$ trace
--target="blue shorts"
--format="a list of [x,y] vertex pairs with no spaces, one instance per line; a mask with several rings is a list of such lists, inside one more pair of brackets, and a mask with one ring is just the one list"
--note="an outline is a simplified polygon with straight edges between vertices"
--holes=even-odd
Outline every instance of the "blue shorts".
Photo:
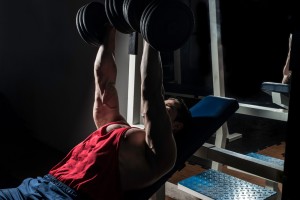
[[77,199],[76,191],[59,181],[49,174],[43,177],[31,178],[25,179],[17,188],[0,189],[0,200],[29,200],[27,199],[34,200],[72,200]]

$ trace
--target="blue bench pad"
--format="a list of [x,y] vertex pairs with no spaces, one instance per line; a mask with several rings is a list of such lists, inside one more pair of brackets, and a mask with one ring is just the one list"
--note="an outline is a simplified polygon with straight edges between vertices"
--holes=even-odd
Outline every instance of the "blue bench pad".
[[273,82],[263,82],[261,85],[261,89],[267,93],[274,92],[281,93],[287,95],[289,94],[290,88],[288,84],[285,84]]

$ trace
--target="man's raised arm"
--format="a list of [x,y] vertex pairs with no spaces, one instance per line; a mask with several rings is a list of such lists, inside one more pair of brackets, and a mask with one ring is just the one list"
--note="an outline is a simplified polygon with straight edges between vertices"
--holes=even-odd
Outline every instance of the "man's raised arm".
[[94,64],[95,90],[95,98],[94,102],[93,115],[95,123],[98,128],[106,123],[113,121],[123,120],[123,118],[119,112],[119,108],[118,95],[115,86],[117,71],[115,60],[115,35],[116,31],[113,27],[108,25],[106,28],[106,35],[103,42],[99,48]]
[[144,123],[146,134],[146,142],[149,147],[153,153],[153,157],[149,160],[153,160],[155,166],[155,170],[158,176],[161,176],[172,168],[175,162],[176,156],[176,146],[173,135],[172,130],[171,122],[165,106],[162,86],[163,84],[162,66],[159,53],[154,49],[146,42],[144,42],[144,47],[142,59],[141,64],[141,79],[142,83],[141,87],[142,99],[142,111],[144,115]]

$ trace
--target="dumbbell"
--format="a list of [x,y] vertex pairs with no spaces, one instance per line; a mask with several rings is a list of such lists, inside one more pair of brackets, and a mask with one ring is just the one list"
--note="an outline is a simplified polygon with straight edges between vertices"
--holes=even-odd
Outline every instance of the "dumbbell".
[[140,20],[142,15],[148,4],[150,4],[152,0],[124,0],[123,7],[123,15],[126,21],[131,27],[131,28],[140,33]]
[[191,34],[194,27],[194,17],[190,8],[185,4],[177,0],[105,0],[104,6],[101,2],[92,2],[80,8],[76,16],[77,28],[82,38],[88,43],[99,47],[103,39],[104,24],[109,23],[112,25],[119,31],[126,34],[130,34],[134,32],[140,33],[145,40],[154,48],[159,51],[173,51],[181,47],[187,40]]
[[141,16],[140,21],[140,30],[141,34],[146,41],[154,48],[160,51],[164,52],[173,51],[180,48],[189,38],[194,28],[194,17],[193,13],[189,7],[184,3],[178,0],[152,0],[146,7]]
[[105,8],[103,4],[99,2],[90,2],[79,9],[76,15],[76,26],[79,33],[79,34],[84,41],[89,44],[97,47],[101,45],[103,41],[105,24],[109,23],[108,19],[106,15]]
[[129,34],[135,32],[135,30],[129,25],[124,16],[123,11],[123,5],[125,4],[125,0],[105,0],[105,10],[107,17],[111,24],[112,25],[120,32],[125,34]]
[[123,0],[110,0],[103,3],[94,1],[87,4],[83,6],[77,11],[76,18],[76,26],[80,36],[87,43],[94,46],[98,47],[102,44],[104,35],[105,27],[106,24],[109,23],[115,27],[119,31],[126,34],[134,32],[134,31],[128,24],[125,20],[123,16],[123,8],[119,6],[123,6]]

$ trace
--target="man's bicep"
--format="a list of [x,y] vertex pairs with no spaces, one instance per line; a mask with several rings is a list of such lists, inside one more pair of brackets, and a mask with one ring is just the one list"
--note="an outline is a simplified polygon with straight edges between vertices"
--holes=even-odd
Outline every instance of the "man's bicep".
[[117,91],[113,83],[109,84],[107,84],[105,88],[101,88],[104,90],[100,91],[100,87],[98,92],[96,92],[94,106],[93,114],[94,120],[97,126],[98,127],[104,124],[112,121],[123,120],[123,117],[120,115],[119,108],[118,96]]
[[172,134],[171,127],[170,119],[167,113],[165,105],[162,97],[157,97],[155,100],[155,98],[144,101],[144,122],[146,134],[146,140],[148,144],[152,148],[153,145],[156,145],[156,148],[160,148],[164,146],[163,142],[168,142],[170,135]]

